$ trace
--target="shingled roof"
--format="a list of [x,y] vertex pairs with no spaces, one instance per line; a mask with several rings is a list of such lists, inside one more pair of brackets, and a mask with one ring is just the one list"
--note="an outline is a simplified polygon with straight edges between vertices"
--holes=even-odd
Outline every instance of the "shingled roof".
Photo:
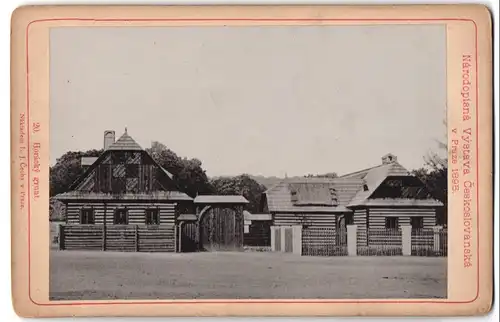
[[[346,206],[353,197],[361,188],[364,181],[360,179],[320,178],[294,178],[292,179],[285,179],[265,192],[269,211],[274,212],[343,212],[348,211]],[[297,195],[296,201],[292,200],[292,192]]]
[[109,156],[110,151],[141,151],[149,156],[153,161],[156,166],[166,175],[172,180],[174,179],[173,174],[168,171],[155,161],[128,133],[126,127],[123,135],[106,149],[104,151],[100,156],[94,159],[92,164],[89,164],[89,162],[84,163],[84,165],[89,166],[85,172],[70,186],[70,189],[77,189],[77,188],[85,178],[87,178],[96,166],[101,163],[106,156]]
[[108,150],[126,150],[141,151],[143,150],[141,146],[131,137],[127,134],[127,129],[125,129],[125,132],[118,140],[108,147]]
[[350,207],[363,204],[368,197],[374,192],[387,177],[392,176],[411,176],[408,170],[401,165],[397,162],[393,162],[388,164],[384,164],[360,171],[351,174],[347,174],[341,177],[345,179],[354,178],[358,178],[364,180],[364,188],[359,191],[349,203],[347,206]]
[[265,192],[268,210],[272,212],[292,212],[296,213],[313,212],[348,212],[350,207],[371,205],[418,206],[442,206],[442,203],[434,199],[423,199],[425,200],[395,198],[379,199],[369,199],[375,190],[389,177],[412,176],[410,172],[397,162],[397,157],[387,153],[383,158],[383,164],[348,174],[335,178],[301,178],[285,179]]

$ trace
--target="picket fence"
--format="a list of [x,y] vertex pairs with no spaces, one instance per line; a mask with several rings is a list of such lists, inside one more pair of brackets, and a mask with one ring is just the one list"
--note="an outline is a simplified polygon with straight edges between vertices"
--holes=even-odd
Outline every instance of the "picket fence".
[[[400,256],[404,255],[419,256],[447,256],[447,230],[437,227],[429,229],[411,229],[411,227],[405,227],[397,229],[371,228],[366,232],[353,227],[349,229],[339,229],[312,227],[314,228],[304,228],[300,226],[286,227],[274,225],[271,229],[271,249],[278,252],[293,253],[309,256]],[[356,238],[347,238],[354,233]],[[348,240],[352,240],[352,246]],[[301,246],[299,251],[297,244]]]

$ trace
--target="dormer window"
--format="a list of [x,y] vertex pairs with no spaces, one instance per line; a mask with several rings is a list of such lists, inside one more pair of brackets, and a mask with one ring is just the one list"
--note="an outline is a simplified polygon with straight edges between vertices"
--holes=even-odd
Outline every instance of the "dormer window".
[[298,200],[298,195],[296,190],[292,190],[291,193],[291,201],[293,202],[297,202]]
[[363,186],[363,191],[368,191],[369,190],[367,185],[365,183]]

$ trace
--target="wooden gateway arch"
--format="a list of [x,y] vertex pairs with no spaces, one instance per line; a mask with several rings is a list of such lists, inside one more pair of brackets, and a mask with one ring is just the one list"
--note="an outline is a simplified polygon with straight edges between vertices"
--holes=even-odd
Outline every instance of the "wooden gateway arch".
[[228,195],[224,196],[216,195],[204,195],[195,197],[194,202],[196,209],[196,215],[181,215],[178,217],[179,245],[178,252],[194,251],[238,251],[243,249],[244,225],[244,205],[249,202],[242,196],[238,195]]

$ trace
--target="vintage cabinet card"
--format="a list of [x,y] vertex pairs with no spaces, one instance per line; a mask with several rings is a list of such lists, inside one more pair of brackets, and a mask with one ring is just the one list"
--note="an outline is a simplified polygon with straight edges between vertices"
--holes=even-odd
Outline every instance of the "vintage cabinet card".
[[452,6],[258,6],[152,7],[35,6],[18,8],[12,18],[12,161],[13,303],[19,315],[33,317],[62,316],[237,316],[272,315],[297,316],[360,315],[475,315],[488,313],[492,302],[492,106],[491,17],[486,8],[478,5]]

